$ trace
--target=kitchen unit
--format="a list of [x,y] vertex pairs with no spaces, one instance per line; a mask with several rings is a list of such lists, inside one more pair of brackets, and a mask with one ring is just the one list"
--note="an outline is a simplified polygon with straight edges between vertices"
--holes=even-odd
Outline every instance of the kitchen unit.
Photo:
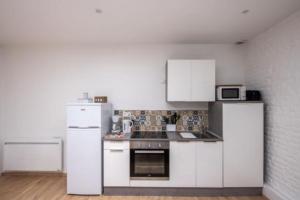
[[206,102],[215,101],[215,60],[168,60],[167,63],[167,101],[172,102],[177,102],[175,101],[184,102],[193,102],[202,101]]
[[[222,157],[222,149],[223,143],[222,138],[209,133],[195,134],[197,139],[184,139],[176,132],[145,132],[134,132],[133,134],[119,140],[106,137],[104,139],[104,194],[117,193],[127,188],[127,192],[134,188],[140,188],[144,191],[152,187],[164,189],[181,188],[187,188],[182,192],[186,192],[193,188],[199,192],[201,188],[223,188],[223,177],[222,172],[223,168]],[[128,154],[128,146],[131,152],[129,157]],[[115,149],[120,151],[111,151],[108,149]],[[138,163],[135,163],[134,159],[139,159]],[[134,167],[139,173],[134,173]],[[118,161],[116,158],[116,153],[118,156]],[[127,166],[130,166],[130,171]]]
[[111,117],[111,104],[87,103],[76,103],[72,104],[68,104],[66,110],[67,108],[67,166],[68,170],[67,177],[67,194],[94,195],[98,195],[102,193],[102,159],[101,152],[102,136],[108,131],[111,126],[109,122]]
[[263,102],[233,101],[224,101],[222,102],[209,103],[209,115],[210,130],[223,137],[223,169],[224,187],[256,187],[261,188],[263,185],[263,113]]

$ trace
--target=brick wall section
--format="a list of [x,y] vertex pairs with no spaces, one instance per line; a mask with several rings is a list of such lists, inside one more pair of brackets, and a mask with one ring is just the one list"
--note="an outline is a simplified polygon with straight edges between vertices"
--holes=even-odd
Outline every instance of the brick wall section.
[[[4,85],[3,76],[3,56],[2,58],[3,52],[1,46],[0,49],[0,144],[2,144],[3,136],[2,124],[3,114],[3,108],[2,99],[4,94],[3,89],[3,83]],[[2,159],[3,151],[2,146],[4,145],[0,145],[0,174],[2,171]]]
[[246,72],[246,81],[248,88],[257,89],[262,91],[263,98],[266,104],[265,129],[265,183],[273,190],[284,196],[285,199],[300,199],[300,10],[284,21],[274,26],[249,42],[247,52],[247,56],[248,66]]

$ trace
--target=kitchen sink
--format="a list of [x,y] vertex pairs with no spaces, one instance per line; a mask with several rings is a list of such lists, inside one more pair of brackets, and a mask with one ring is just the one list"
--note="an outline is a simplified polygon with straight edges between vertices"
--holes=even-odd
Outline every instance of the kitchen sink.
[[202,133],[185,132],[184,132],[182,132],[178,134],[182,137],[180,138],[187,139],[218,139],[218,137],[208,132]]

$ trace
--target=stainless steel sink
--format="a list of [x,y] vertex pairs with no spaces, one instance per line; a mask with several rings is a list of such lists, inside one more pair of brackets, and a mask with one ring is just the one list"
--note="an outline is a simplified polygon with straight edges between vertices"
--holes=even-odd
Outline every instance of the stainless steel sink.
[[180,132],[182,133],[179,133],[180,137],[184,139],[219,139],[218,137],[208,132],[202,133],[185,132]]

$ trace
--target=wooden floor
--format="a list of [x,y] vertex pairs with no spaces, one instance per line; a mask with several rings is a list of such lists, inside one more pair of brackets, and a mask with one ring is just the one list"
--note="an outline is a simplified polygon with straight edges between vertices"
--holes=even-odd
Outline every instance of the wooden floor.
[[7,175],[5,176],[0,176],[0,200],[268,200],[264,197],[173,197],[151,196],[86,196],[66,195],[66,177],[58,176],[17,176]]

